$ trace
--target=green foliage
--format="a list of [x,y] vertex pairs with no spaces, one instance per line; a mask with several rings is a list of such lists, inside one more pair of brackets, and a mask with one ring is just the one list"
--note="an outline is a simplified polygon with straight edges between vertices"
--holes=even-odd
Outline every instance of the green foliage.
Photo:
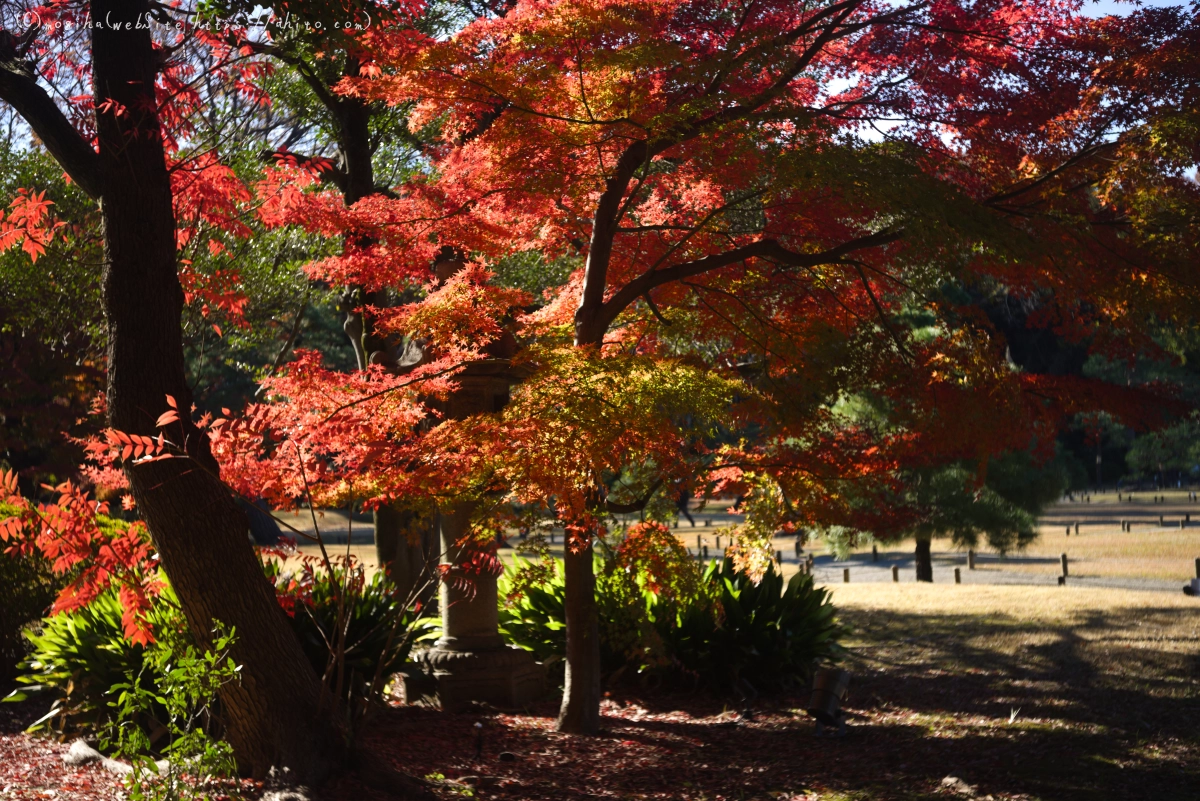
[[[377,677],[386,678],[406,663],[415,643],[430,638],[434,629],[433,620],[419,616],[398,593],[396,587],[381,570],[367,580],[360,566],[334,566],[332,573],[307,566],[295,576],[284,578],[277,562],[268,562],[265,569],[293,604],[291,622],[306,655],[316,671],[344,700],[354,702],[374,697],[383,687],[376,682]],[[333,655],[338,646],[339,619],[343,622],[342,668],[340,672]],[[347,605],[339,618],[339,588],[344,588]]]
[[1063,454],[1059,453],[1050,461],[1040,464],[1028,450],[1007,453],[989,461],[985,485],[1006,501],[1024,511],[1036,519],[1049,506],[1058,500],[1069,487],[1070,472]]
[[1200,463],[1200,413],[1160,431],[1144,434],[1135,439],[1126,457],[1127,464],[1135,476],[1153,476],[1163,471],[1196,472]]
[[596,579],[602,654],[614,668],[631,665],[643,670],[669,667],[673,662],[671,643],[655,625],[655,614],[661,617],[696,608],[711,608],[713,597],[710,586],[703,582],[698,564],[666,526],[660,523],[639,523],[627,529],[615,548],[607,549]]
[[560,286],[568,279],[572,271],[581,267],[580,260],[576,257],[565,256],[550,260],[538,251],[522,251],[504,256],[491,267],[496,275],[496,282],[503,286],[526,290],[539,299],[546,290]]
[[[112,722],[111,700],[118,687],[136,676],[142,690],[149,692],[165,678],[155,672],[159,644],[185,654],[193,645],[172,589],[165,588],[147,613],[157,644],[150,650],[126,640],[122,623],[123,610],[116,589],[108,589],[84,608],[44,618],[40,632],[25,634],[33,650],[20,666],[23,690],[9,697],[18,701],[33,692],[49,694],[54,698],[50,712],[34,724],[34,729],[52,728],[62,732],[101,729]],[[359,569],[350,571],[343,669],[339,676],[330,654],[330,644],[335,643],[338,617],[337,589],[346,578],[345,570],[335,569],[333,581],[325,571],[306,570],[297,581],[281,578],[278,563],[267,562],[267,574],[281,585],[281,595],[292,607],[291,623],[314,669],[334,687],[340,680],[341,698],[359,701],[383,689],[374,682],[378,673],[383,679],[406,662],[415,642],[428,637],[434,626],[430,620],[416,617],[395,594],[394,586],[381,572],[366,581]],[[162,722],[171,712],[162,706],[154,708],[136,721],[156,744],[171,733]]]
[[82,449],[63,434],[88,435],[87,419],[90,403],[103,387],[103,322],[100,302],[102,258],[98,233],[100,226],[95,203],[65,178],[61,167],[44,150],[15,136],[9,109],[0,109],[0,145],[0,215],[8,218],[9,204],[23,187],[45,195],[51,217],[70,224],[59,229],[35,263],[18,245],[0,251],[0,459],[19,472],[27,489],[32,490],[42,483],[57,484],[77,470]]
[[[983,537],[990,548],[1003,553],[1024,548],[1037,537],[1037,518],[1072,485],[1071,457],[1062,451],[1049,461],[1041,462],[1029,451],[1007,453],[990,461],[982,484],[976,471],[963,464],[950,464],[934,468],[916,469],[905,472],[906,483],[901,502],[916,514],[916,520],[904,532],[921,540],[948,535],[959,546],[976,547]],[[841,537],[834,531],[826,537],[845,550],[860,543],[855,536]]]
[[531,652],[551,670],[561,670],[561,666],[554,666],[565,658],[566,646],[565,602],[565,581],[561,562],[553,559],[549,564],[533,563],[516,555],[498,582],[500,632],[509,641]]
[[781,575],[772,565],[758,583],[734,569],[732,559],[711,562],[702,579],[717,593],[712,606],[692,604],[665,615],[655,609],[656,622],[664,639],[668,641],[676,663],[700,681],[716,688],[752,694],[766,690],[786,689],[808,681],[818,662],[833,659],[838,653],[837,641],[841,633],[828,590],[815,588],[812,577],[798,573],[785,584]]
[[[101,745],[130,760],[134,770],[124,778],[131,801],[182,801],[206,799],[237,796],[237,768],[231,745],[219,739],[220,727],[217,697],[222,686],[240,679],[240,669],[228,656],[237,632],[217,622],[212,650],[201,651],[191,644],[161,640],[147,650],[140,665],[126,673],[126,680],[110,688],[115,697],[109,704],[114,710]],[[155,762],[153,730],[166,734],[166,744],[161,750],[163,759]]]
[[9,136],[0,138],[0,208],[5,210],[20,188],[33,188],[55,204],[49,210],[54,217],[72,224],[47,246],[46,252],[34,263],[19,247],[0,251],[0,333],[25,332],[47,347],[76,355],[103,343],[103,324],[101,306],[101,263],[98,210],[95,203],[76,185],[67,181],[60,165],[41,147],[32,147],[12,137],[12,127],[8,126]]
[[[147,649],[126,639],[122,622],[123,609],[116,588],[109,588],[84,608],[44,618],[39,633],[25,633],[33,651],[20,667],[23,672],[16,680],[26,688],[10,696],[11,700],[21,700],[30,692],[50,693],[54,698],[50,711],[32,726],[31,730],[51,728],[65,733],[101,727],[109,722],[111,693],[131,675],[137,675],[147,691],[151,691],[159,678],[143,671]],[[148,614],[153,633],[158,640],[170,644],[185,642],[185,625],[172,591],[167,587],[152,606]]]
[[[682,592],[655,585],[648,569],[612,569],[615,563],[598,561],[596,590],[601,627],[602,668],[610,675],[624,669],[667,675],[682,672],[714,690],[747,693],[782,689],[807,681],[818,662],[836,657],[839,629],[827,591],[814,588],[811,578],[797,574],[785,586],[782,577],[771,567],[757,585],[744,573],[735,571],[732,560],[711,563],[694,587]],[[501,631],[509,641],[532,652],[539,660],[555,666],[565,657],[565,592],[561,567],[556,563],[550,573],[531,583],[521,577],[531,564],[517,558],[501,580]]]

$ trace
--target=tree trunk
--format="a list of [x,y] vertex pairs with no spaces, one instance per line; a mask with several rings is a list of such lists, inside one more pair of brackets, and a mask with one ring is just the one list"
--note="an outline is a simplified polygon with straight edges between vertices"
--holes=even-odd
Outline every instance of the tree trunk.
[[426,605],[436,589],[431,583],[435,574],[438,550],[429,546],[432,535],[428,521],[420,518],[411,511],[395,506],[382,506],[374,512],[376,557],[381,568],[386,569],[395,586],[399,597]]
[[403,514],[394,505],[379,506],[373,513],[373,530],[377,562],[380,568],[387,571],[396,581],[396,570],[402,566],[396,564],[406,544],[404,518]]
[[915,558],[917,581],[922,582],[933,582],[932,564],[931,557],[931,540],[918,538],[916,542]]
[[[217,477],[217,467],[203,433],[186,423],[185,446],[191,457],[140,465],[128,471],[132,491],[196,641],[209,645],[215,620],[237,629],[231,658],[242,667],[240,682],[227,685],[221,694],[227,733],[242,770],[261,777],[271,767],[288,768],[290,780],[300,783],[319,782],[341,759],[342,747],[318,678],[308,663],[249,544],[247,519]],[[156,434],[155,419],[166,407],[166,395],[173,396],[186,416],[192,399],[185,377],[180,318],[184,298],[177,276],[172,190],[164,159],[154,94],[157,59],[145,22],[149,6],[145,0],[95,0],[90,17],[105,22],[91,28],[105,258],[103,293],[109,329],[108,415],[111,426],[130,433]]]
[[565,592],[565,617],[567,636],[566,675],[563,699],[557,723],[558,731],[579,734],[598,734],[600,726],[599,707],[601,696],[599,632],[595,591],[595,582],[592,545],[590,540],[586,548],[574,554],[568,546],[564,550]]

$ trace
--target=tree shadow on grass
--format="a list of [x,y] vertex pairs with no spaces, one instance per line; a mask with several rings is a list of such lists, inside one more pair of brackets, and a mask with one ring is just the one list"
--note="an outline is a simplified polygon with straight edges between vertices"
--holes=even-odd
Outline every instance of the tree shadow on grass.
[[[1095,611],[1060,624],[1024,621],[1007,616],[934,615],[886,610],[844,609],[843,616],[863,640],[848,663],[858,679],[850,704],[869,717],[888,717],[889,709],[916,713],[928,722],[928,734],[912,747],[936,765],[965,765],[957,754],[973,752],[994,765],[965,780],[980,784],[980,792],[1023,793],[1045,799],[1104,798],[1200,798],[1200,743],[1195,722],[1200,716],[1200,643],[1193,613],[1175,607]],[[939,738],[956,744],[939,755]],[[973,740],[986,741],[988,747],[973,748]]]

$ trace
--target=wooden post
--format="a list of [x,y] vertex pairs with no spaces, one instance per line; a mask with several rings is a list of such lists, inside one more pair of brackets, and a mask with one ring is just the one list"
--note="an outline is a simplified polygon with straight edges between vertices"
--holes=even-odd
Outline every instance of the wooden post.
[[1067,578],[1068,574],[1068,557],[1066,553],[1061,553],[1061,560],[1062,576]]
[[777,564],[781,565],[783,560],[783,554],[782,550],[777,550],[775,553],[775,560]]
[[711,518],[705,518],[704,522],[704,526],[706,527],[710,527],[711,525]]
[[1196,573],[1196,577],[1200,580],[1200,557],[1195,560]]
[[1074,523],[1075,533],[1078,536],[1080,532],[1080,526],[1079,522]]
[[975,557],[975,553],[973,549],[968,549],[968,570],[976,570]]
[[850,583],[850,568],[844,568],[843,573],[843,583]]
[[1164,516],[1160,514],[1159,519],[1160,526],[1164,526]]
[[[899,566],[893,565],[891,569],[893,582],[899,583]],[[1198,574],[1200,574],[1200,559],[1197,559],[1197,564]]]
[[960,568],[956,567],[955,566],[954,571],[955,584],[961,584],[961,575]]
[[704,545],[702,548],[703,555],[703,559],[707,560],[709,555],[708,550],[708,546]]
[[1066,528],[1066,536],[1070,536],[1071,529],[1069,525]]
[[702,540],[701,535],[697,534],[696,539],[698,553],[702,548]]
[[878,562],[878,552],[877,547],[874,543],[872,546],[872,562]]
[[718,551],[720,551],[721,547],[721,540],[720,535],[717,535],[716,538],[715,542],[715,546]]

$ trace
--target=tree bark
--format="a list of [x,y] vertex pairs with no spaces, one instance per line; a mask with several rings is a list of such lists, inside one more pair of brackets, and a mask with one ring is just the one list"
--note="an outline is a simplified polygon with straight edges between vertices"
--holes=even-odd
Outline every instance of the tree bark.
[[593,560],[594,550],[590,539],[587,548],[573,554],[570,547],[564,548],[565,612],[567,637],[566,674],[564,693],[557,725],[559,731],[578,734],[598,734],[600,726],[599,706],[601,698],[599,631],[595,593],[595,580]]
[[[226,686],[221,694],[227,734],[242,770],[261,777],[272,767],[288,769],[291,782],[318,783],[342,760],[342,746],[327,702],[323,705],[320,681],[309,665],[250,546],[246,518],[221,482],[205,435],[185,421],[184,446],[191,458],[143,464],[128,471],[132,491],[196,641],[209,645],[215,620],[235,628],[238,636],[230,656],[242,667],[240,681]],[[180,321],[184,297],[177,276],[172,190],[163,151],[154,91],[158,61],[146,25],[147,0],[94,0],[91,18],[105,22],[91,29],[105,259],[103,289],[109,331],[108,414],[111,426],[130,433],[157,434],[155,422],[171,394],[186,417],[192,403],[185,372]]]
[[932,564],[931,557],[931,540],[918,538],[916,542],[915,559],[917,581],[922,582],[933,582]]
[[403,599],[411,599],[425,606],[435,590],[431,583],[435,572],[437,550],[429,548],[432,535],[428,522],[417,517],[412,511],[396,506],[383,506],[374,511],[376,559],[382,569],[386,569],[396,587],[398,596]]

